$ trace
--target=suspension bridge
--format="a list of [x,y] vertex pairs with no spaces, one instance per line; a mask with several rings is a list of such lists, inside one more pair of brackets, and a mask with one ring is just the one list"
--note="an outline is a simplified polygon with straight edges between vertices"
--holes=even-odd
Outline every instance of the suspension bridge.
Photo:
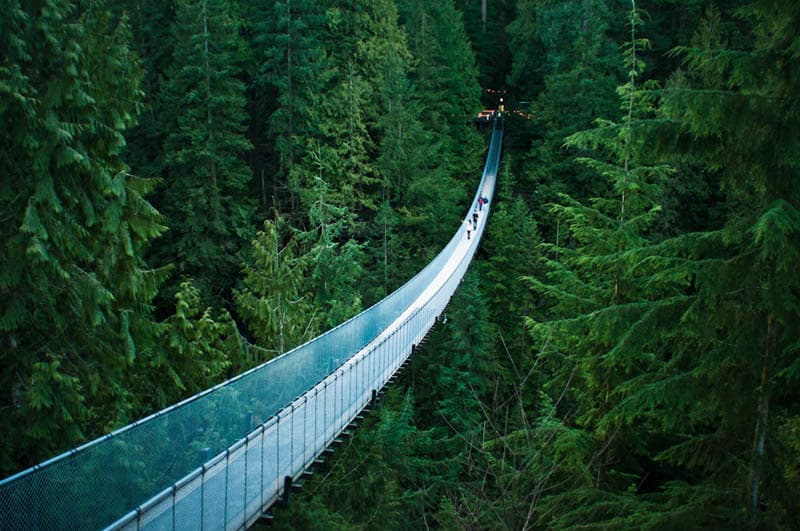
[[345,430],[354,425],[439,319],[470,264],[486,226],[500,158],[503,130],[502,120],[495,120],[482,178],[466,216],[470,220],[481,196],[491,199],[480,212],[476,227],[467,235],[467,223],[463,223],[443,250],[419,273],[389,296],[342,324],[279,357],[168,408],[8,478],[0,482],[0,529],[99,529],[150,530],[245,529],[264,516],[274,503],[287,497],[292,486],[337,443]]

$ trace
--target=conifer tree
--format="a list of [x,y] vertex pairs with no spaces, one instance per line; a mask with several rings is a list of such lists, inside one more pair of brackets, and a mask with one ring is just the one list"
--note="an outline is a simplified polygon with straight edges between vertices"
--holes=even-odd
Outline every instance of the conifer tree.
[[481,88],[477,81],[478,73],[473,52],[465,30],[462,14],[454,7],[453,0],[403,0],[397,3],[400,19],[408,35],[408,48],[415,59],[409,77],[415,84],[415,95],[421,106],[420,119],[425,128],[433,133],[434,152],[431,156],[438,160],[443,172],[437,179],[459,178],[463,175],[473,175],[485,146],[485,141],[477,134],[472,126],[471,119],[481,107]]
[[367,108],[372,88],[353,59],[343,59],[339,66],[334,86],[320,102],[319,136],[308,144],[302,167],[296,170],[305,191],[305,206],[314,202],[315,176],[321,170],[328,177],[330,186],[339,204],[349,204],[351,209],[362,219],[368,218],[377,208],[376,185],[379,181],[371,155],[375,149],[374,140],[369,134]]
[[143,93],[143,108],[137,125],[126,132],[126,143],[125,158],[135,174],[149,178],[160,178],[164,171],[165,142],[170,122],[170,114],[164,105],[163,94],[164,85],[173,57],[173,43],[170,31],[175,16],[173,2],[143,2],[139,0],[115,0],[109,4],[116,12],[129,17],[133,35],[131,46],[139,56],[144,74],[141,86]]
[[135,402],[140,404],[130,417],[130,422],[151,411],[161,409],[215,385],[228,376],[231,368],[244,370],[241,340],[236,326],[227,310],[221,311],[217,316],[210,306],[202,310],[199,291],[188,281],[184,281],[175,297],[175,313],[160,323],[159,339],[147,364],[135,373],[128,375],[127,386]]
[[[480,262],[481,275],[484,280],[486,296],[491,306],[491,320],[499,326],[506,348],[516,356],[526,356],[527,332],[524,326],[524,318],[532,316],[535,309],[534,298],[521,277],[535,275],[536,257],[536,247],[540,242],[536,223],[522,197],[512,195],[515,181],[508,170],[499,177],[498,187],[492,207],[491,221],[487,227],[486,237],[481,241],[481,256],[485,255],[485,260]],[[510,166],[507,154],[502,167],[506,169]]]
[[468,176],[467,183],[476,174],[486,143],[472,127],[471,118],[480,107],[480,94],[473,54],[464,30],[461,15],[450,0],[426,2],[406,0],[398,3],[399,18],[407,34],[408,48],[414,59],[407,76],[414,85],[413,97],[419,109],[414,109],[407,102],[406,107],[415,110],[414,117],[428,134],[422,137],[406,134],[413,122],[401,121],[407,144],[416,143],[416,148],[403,148],[406,153],[411,152],[409,163],[411,171],[404,170],[406,186],[399,186],[401,193],[398,203],[408,210],[402,230],[415,236],[403,245],[413,254],[425,258],[430,257],[430,250],[439,248],[444,242],[439,235],[447,235],[458,220],[465,205],[473,192],[472,184],[464,184],[463,177]]
[[[702,482],[675,482],[672,494],[695,508],[714,504],[725,524],[746,521],[753,527],[796,527],[797,499],[787,492],[792,479],[780,465],[791,445],[786,429],[798,416],[791,390],[797,378],[798,307],[800,200],[798,194],[797,137],[789,132],[799,129],[797,45],[800,7],[779,2],[747,2],[730,22],[712,8],[690,46],[679,48],[687,63],[686,75],[678,76],[665,97],[665,114],[680,125],[675,144],[685,157],[718,175],[725,198],[725,225],[687,243],[682,251],[697,259],[695,299],[684,317],[681,347],[676,353],[685,363],[684,379],[688,381],[684,406],[701,399],[705,407],[691,409],[691,437],[664,452],[666,460],[694,470],[710,467],[716,473]],[[725,492],[722,485],[736,487]]]
[[176,5],[176,16],[173,30],[175,46],[169,80],[164,89],[165,102],[172,121],[168,127],[166,146],[165,190],[159,204],[171,228],[156,258],[176,265],[178,274],[194,277],[196,287],[201,291],[203,300],[227,301],[247,243],[254,233],[251,227],[254,205],[247,186],[253,176],[241,157],[252,147],[244,136],[245,109],[244,86],[240,78],[246,46],[240,34],[241,26],[237,4],[218,0],[180,0]]
[[446,177],[440,142],[423,125],[425,111],[417,95],[411,79],[413,62],[405,33],[397,22],[397,12],[392,9],[385,9],[376,15],[375,25],[381,38],[370,38],[361,45],[365,63],[373,65],[367,73],[376,92],[377,113],[374,136],[377,142],[377,166],[380,177],[379,209],[373,224],[366,232],[366,237],[375,243],[371,251],[373,261],[383,272],[383,283],[378,283],[374,291],[382,296],[388,293],[408,279],[408,270],[419,270],[430,255],[430,249],[441,245],[434,237],[440,235],[442,226],[453,226],[457,221],[455,210],[459,198],[455,182]]
[[286,189],[291,193],[287,207],[297,218],[299,183],[288,181],[295,178],[294,165],[302,156],[307,138],[316,131],[315,117],[312,108],[319,95],[326,94],[329,74],[328,58],[322,46],[322,39],[326,17],[323,3],[305,0],[282,0],[268,3],[254,2],[251,10],[253,18],[253,54],[259,65],[255,77],[256,88],[262,91],[269,89],[276,96],[269,116],[255,116],[254,120],[266,121],[267,125],[267,138],[262,140],[273,144],[278,157],[274,172],[272,193],[277,207],[284,206]]
[[[525,95],[532,100],[531,110],[535,135],[532,139],[525,178],[536,188],[535,214],[541,219],[549,219],[542,205],[555,201],[559,193],[566,192],[580,199],[605,194],[604,182],[596,180],[593,174],[574,161],[575,153],[564,149],[563,139],[573,133],[590,128],[596,118],[612,119],[616,113],[615,87],[625,82],[623,63],[616,41],[625,39],[620,23],[624,19],[616,3],[605,0],[586,2],[575,0],[564,2],[541,2],[522,0],[519,10],[520,16],[509,28],[515,65],[513,82],[521,84],[520,90],[533,90],[522,77],[533,70],[529,63],[533,54],[544,57],[535,74],[543,85],[542,93]],[[553,232],[553,227],[543,226],[547,233]]]
[[314,190],[318,198],[311,206],[309,213],[310,230],[300,233],[299,239],[307,250],[303,257],[309,273],[305,289],[313,295],[312,305],[318,311],[322,330],[327,330],[347,320],[361,310],[361,296],[359,286],[363,273],[363,244],[359,244],[353,236],[356,225],[355,216],[345,207],[338,207],[328,202],[329,188],[320,175]]
[[165,273],[146,269],[141,257],[148,243],[163,231],[158,212],[145,200],[154,183],[130,175],[120,156],[124,146],[123,132],[134,123],[141,108],[139,60],[129,51],[130,32],[125,21],[113,25],[104,2],[72,2],[49,0],[35,5],[14,1],[6,5],[0,23],[0,119],[5,126],[0,134],[0,208],[3,217],[0,257],[0,328],[4,353],[0,381],[7,391],[2,400],[2,462],[0,466],[7,473],[107,430],[130,406],[122,389],[125,374],[138,366],[154,341],[155,329],[148,308]]
[[[554,403],[564,396],[569,414],[555,423],[554,450],[559,453],[561,432],[581,439],[581,447],[572,447],[576,454],[565,457],[571,465],[556,472],[560,475],[569,470],[566,487],[542,499],[542,521],[558,527],[598,521],[606,525],[633,525],[650,509],[644,498],[634,498],[637,483],[649,473],[647,460],[655,457],[648,445],[653,432],[622,411],[640,397],[637,393],[650,377],[664,369],[661,356],[665,356],[664,327],[678,326],[677,317],[686,308],[685,277],[677,273],[662,276],[660,271],[672,265],[671,259],[647,251],[654,243],[654,221],[660,209],[656,202],[662,182],[672,173],[669,166],[648,163],[646,133],[654,117],[653,96],[639,86],[643,65],[639,53],[648,43],[636,34],[641,16],[633,2],[629,16],[630,36],[624,48],[629,80],[619,88],[621,121],[598,120],[596,128],[571,135],[565,142],[596,155],[579,159],[608,184],[609,193],[586,204],[565,195],[562,203],[552,206],[550,211],[564,223],[573,245],[543,244],[548,282],[531,279],[531,286],[548,301],[550,318],[531,327],[540,358],[548,365],[550,400]],[[576,505],[572,500],[581,499],[584,503]]]
[[429,430],[419,430],[414,423],[414,395],[409,389],[390,389],[381,402],[381,406],[340,450],[332,458],[323,481],[311,480],[294,504],[276,514],[275,524],[278,529],[398,529],[419,528],[432,523],[430,514],[438,505],[440,491],[433,478],[451,467],[437,461]]
[[[535,327],[535,336],[550,342],[545,359],[563,368],[553,382],[581,381],[569,399],[579,405],[572,425],[592,430],[595,448],[583,457],[596,475],[581,481],[576,473],[574,487],[543,500],[541,510],[557,528],[589,522],[610,526],[671,527],[684,525],[793,527],[796,523],[793,497],[784,495],[794,480],[785,467],[797,407],[785,389],[796,373],[797,302],[794,298],[798,264],[796,190],[787,184],[797,180],[795,161],[773,147],[785,141],[778,131],[797,128],[790,44],[796,40],[797,9],[786,12],[765,1],[738,11],[751,22],[740,34],[713,9],[690,46],[679,50],[687,56],[687,73],[678,75],[663,97],[663,112],[670,121],[656,120],[660,133],[676,125],[673,137],[654,136],[646,127],[621,128],[614,152],[620,162],[642,160],[637,137],[668,148],[661,157],[689,161],[718,176],[725,196],[723,228],[681,235],[648,247],[632,238],[605,240],[635,244],[625,252],[618,246],[612,263],[583,245],[560,256],[563,265],[583,263],[604,274],[600,279],[575,274],[575,268],[554,266],[552,274],[561,278],[556,313],[575,317]],[[619,217],[635,215],[635,198],[647,189],[634,178],[616,184]],[[574,135],[570,141],[585,147],[610,147],[607,123],[593,132]],[[583,220],[572,234],[579,244],[602,233]],[[581,220],[597,219],[592,211],[576,205],[558,210],[567,215],[579,211]],[[620,167],[595,160],[589,163],[608,175],[617,175]],[[624,164],[630,175],[645,175],[635,165]],[[739,42],[745,49],[731,50],[727,42]],[[598,306],[598,295],[609,301]],[[639,154],[629,160],[624,153]]]
[[455,4],[463,13],[465,27],[480,68],[479,82],[482,87],[487,88],[499,89],[504,88],[510,67],[509,61],[504,60],[508,55],[508,37],[506,33],[507,27],[516,15],[516,0],[455,0]]
[[297,240],[282,217],[275,221],[265,220],[263,231],[259,231],[252,243],[252,263],[244,263],[244,287],[234,294],[238,313],[248,320],[248,328],[258,341],[258,345],[277,356],[313,337],[318,330],[318,319],[304,285],[303,279],[308,267],[301,254]]

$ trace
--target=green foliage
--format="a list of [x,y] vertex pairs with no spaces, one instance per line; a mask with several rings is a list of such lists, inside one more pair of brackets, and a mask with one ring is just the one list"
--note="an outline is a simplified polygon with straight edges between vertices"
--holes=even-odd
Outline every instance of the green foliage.
[[[514,186],[513,178],[506,170],[500,177],[499,189],[496,194],[486,235],[481,244],[481,253],[486,259],[479,263],[484,284],[484,292],[491,309],[491,320],[498,324],[504,346],[513,356],[526,356],[527,331],[524,326],[524,317],[534,314],[536,301],[521,277],[533,274],[532,268],[536,262],[536,248],[540,241],[537,225],[521,196],[511,197]],[[503,168],[508,168],[507,158]]]
[[[658,401],[670,395],[652,396],[652,386],[659,378],[674,376],[669,366],[669,330],[679,325],[680,315],[690,305],[684,293],[692,270],[653,250],[656,218],[661,209],[656,203],[662,184],[673,173],[668,165],[648,163],[649,150],[646,136],[654,115],[653,96],[638,86],[643,67],[638,54],[647,44],[635,32],[641,21],[633,3],[629,17],[630,37],[624,53],[630,80],[619,88],[622,118],[618,123],[599,119],[595,128],[568,136],[566,144],[598,155],[578,159],[606,183],[608,192],[585,203],[564,195],[561,203],[551,206],[550,212],[567,227],[569,247],[561,243],[540,245],[547,271],[541,279],[530,278],[531,287],[543,296],[548,306],[547,319],[530,321],[531,333],[543,362],[547,363],[549,380],[545,386],[552,400],[563,396],[574,409],[563,420],[566,431],[584,442],[559,459],[567,462],[555,472],[566,476],[568,486],[542,498],[541,507],[549,525],[564,526],[586,523],[601,525],[634,525],[626,518],[641,511],[652,512],[645,497],[632,496],[649,473],[647,460],[654,459],[652,423],[681,423],[675,412],[665,413],[669,419],[659,419]],[[583,499],[585,503],[575,507],[573,499]]]
[[403,529],[424,527],[430,516],[426,516],[428,506],[437,504],[437,477],[443,473],[442,463],[430,453],[436,450],[429,431],[418,429],[414,424],[414,398],[412,392],[399,389],[390,391],[382,401],[382,405],[366,423],[333,457],[331,464],[321,471],[322,481],[308,481],[302,493],[295,499],[286,511],[278,511],[273,525],[280,529]]
[[241,23],[235,4],[214,0],[182,0],[177,2],[173,36],[175,45],[169,78],[163,89],[165,112],[171,117],[166,129],[165,191],[158,204],[171,228],[155,259],[176,264],[179,274],[193,277],[205,300],[226,301],[244,255],[246,243],[253,237],[251,224],[255,203],[249,196],[248,185],[253,176],[241,156],[252,147],[244,135],[246,114],[241,62],[246,56],[246,44],[240,35]]
[[[506,28],[516,15],[517,0],[488,0],[484,2],[476,0],[455,0],[454,4],[463,13],[464,25],[476,57],[479,69],[479,75],[478,80],[481,87],[499,89],[505,87],[511,65],[507,59],[511,48]],[[483,5],[486,5],[486,17],[483,16]]]
[[[351,316],[397,287],[442,247],[469,201],[485,143],[471,125],[483,88],[510,87],[509,99],[531,100],[532,120],[509,119],[515,142],[503,145],[513,170],[501,174],[489,226],[474,267],[412,366],[411,374],[366,424],[276,523],[291,528],[797,528],[800,414],[795,390],[800,376],[800,236],[797,5],[776,0],[745,1],[655,0],[637,5],[607,0],[489,1],[485,30],[478,0],[274,1],[177,0],[173,2],[43,0],[33,4],[10,0],[0,20],[0,196],[0,383],[4,389],[0,468],[10,472],[214,384],[270,356],[277,355]],[[261,348],[246,348],[229,313],[233,306]],[[260,195],[263,230],[254,237],[255,197]],[[168,267],[148,270],[141,258],[151,244],[153,263]],[[168,287],[162,287],[170,265],[180,273]]]
[[318,319],[304,289],[303,280],[308,265],[303,259],[296,239],[287,227],[283,219],[279,218],[274,222],[265,219],[263,231],[259,231],[252,245],[252,262],[244,264],[244,286],[234,294],[238,312],[248,320],[250,332],[257,338],[259,346],[277,356],[313,337],[317,330]]
[[[566,144],[606,156],[582,161],[610,181],[610,194],[586,204],[569,198],[551,210],[569,228],[568,246],[545,244],[547,279],[531,279],[531,285],[546,298],[551,319],[532,324],[532,336],[541,349],[540,358],[548,367],[550,397],[562,396],[571,407],[561,413],[563,423],[591,437],[590,454],[578,452],[580,468],[559,467],[571,483],[540,500],[542,522],[557,527],[588,525],[619,527],[735,526],[746,520],[750,526],[792,527],[795,502],[783,495],[792,480],[786,469],[785,453],[792,443],[782,419],[791,418],[797,408],[780,381],[793,367],[798,305],[794,299],[797,259],[796,193],[784,184],[796,179],[794,159],[775,150],[780,131],[796,128],[788,62],[781,59],[795,37],[788,18],[761,2],[738,12],[752,22],[751,39],[712,9],[691,47],[682,48],[688,70],[675,76],[658,106],[650,94],[638,92],[640,40],[632,33],[627,54],[630,82],[619,90],[627,118],[619,123],[600,121],[595,129],[570,136]],[[724,216],[723,228],[683,234],[660,241],[656,202],[669,171],[657,159],[678,161],[693,172],[681,178],[719,182],[725,202],[716,215]],[[752,43],[752,49],[729,50],[730,43]],[[632,28],[640,22],[632,10]]]
[[447,321],[442,332],[445,336],[440,344],[441,353],[429,361],[434,379],[430,385],[423,385],[424,390],[420,391],[420,400],[436,405],[436,413],[444,418],[457,436],[469,441],[483,421],[482,401],[487,398],[497,376],[491,354],[491,346],[495,338],[494,333],[488,321],[488,309],[476,275],[468,272],[461,287],[457,292],[446,315]]
[[[249,17],[252,28],[252,48],[257,67],[253,75],[254,95],[256,99],[272,99],[264,103],[268,114],[253,116],[253,120],[266,124],[260,137],[253,139],[255,146],[264,145],[276,153],[278,159],[274,163],[274,175],[269,177],[273,182],[272,206],[288,208],[295,217],[298,213],[297,194],[300,190],[297,182],[289,183],[288,179],[295,179],[294,166],[306,149],[306,138],[316,130],[315,120],[318,116],[313,109],[318,97],[327,91],[330,74],[329,60],[322,43],[327,17],[323,3],[304,0],[294,1],[253,2]],[[262,189],[263,201],[267,207],[266,190]],[[285,196],[287,190],[291,195],[288,202]]]
[[315,191],[319,198],[312,204],[309,214],[311,229],[299,236],[308,250],[303,259],[307,265],[310,275],[307,288],[313,295],[313,307],[320,312],[320,320],[323,329],[329,329],[343,322],[361,311],[361,297],[359,286],[363,273],[363,244],[359,244],[352,236],[356,226],[355,216],[345,207],[338,207],[329,203],[327,199],[329,191],[325,182],[319,179]]
[[[403,169],[394,172],[405,176],[403,180],[391,179],[391,188],[397,196],[396,204],[407,208],[402,225],[403,246],[411,254],[426,260],[432,257],[431,248],[439,249],[451,233],[473,193],[473,176],[478,172],[486,142],[472,127],[471,118],[481,107],[477,71],[461,14],[450,0],[427,1],[403,0],[398,5],[400,20],[407,34],[408,48],[414,59],[407,76],[414,85],[415,106],[407,102],[401,107],[404,111],[397,129],[397,135],[405,141],[401,145],[410,171]],[[423,136],[408,127],[414,125],[413,118],[428,134]],[[416,270],[423,265],[423,260],[413,263]],[[389,151],[393,163],[398,157]]]
[[148,243],[164,230],[158,213],[143,197],[153,189],[153,182],[131,176],[119,156],[124,146],[123,130],[133,125],[140,110],[140,70],[138,60],[129,50],[130,31],[125,20],[113,24],[103,2],[65,2],[52,0],[34,6],[11,1],[0,22],[0,116],[5,127],[0,135],[0,201],[3,219],[0,240],[0,326],[3,346],[1,383],[8,391],[2,400],[3,471],[12,471],[106,430],[127,407],[121,387],[127,372],[135,369],[154,340],[155,327],[149,315],[149,305],[166,273],[146,268],[141,257]]
[[[481,107],[480,96],[481,87],[478,83],[475,56],[465,29],[462,15],[456,8],[452,0],[423,1],[419,0],[404,0],[397,2],[400,20],[406,32],[409,50],[414,58],[413,67],[408,75],[415,84],[415,94],[421,107],[420,119],[425,127],[435,135],[430,143],[434,152],[425,156],[442,166],[445,175],[438,175],[424,184],[428,187],[445,191],[455,185],[446,181],[436,188],[437,181],[450,177],[472,176],[478,167],[485,148],[485,141],[471,128],[471,119]],[[437,194],[424,195],[425,203],[434,201]],[[424,193],[425,187],[419,186],[414,195]],[[436,206],[439,212],[448,202],[444,201]]]
[[137,125],[126,132],[126,143],[124,157],[136,175],[149,178],[160,178],[164,172],[165,142],[171,117],[164,103],[163,90],[167,74],[173,59],[173,45],[170,31],[174,20],[175,12],[174,2],[143,2],[136,0],[115,0],[110,6],[116,13],[129,18],[133,35],[131,46],[140,58],[144,76],[141,85],[143,96],[143,109]]
[[[558,194],[566,192],[579,199],[605,194],[606,183],[596,179],[593,173],[576,164],[573,150],[564,149],[563,139],[576,132],[590,128],[597,118],[610,119],[616,115],[614,89],[625,79],[623,61],[616,40],[622,33],[622,11],[616,2],[600,1],[537,2],[524,0],[520,2],[520,15],[508,29],[514,43],[512,50],[516,83],[531,105],[534,135],[524,168],[524,177],[535,187],[536,201],[534,211],[546,233],[551,234],[556,228],[547,223],[546,204],[557,200]],[[530,64],[532,57],[542,57],[534,72]]]
[[175,314],[165,320],[162,334],[163,344],[150,364],[154,377],[150,392],[157,407],[162,408],[190,395],[195,394],[212,386],[224,378],[233,362],[240,358],[241,340],[237,329],[229,313],[224,310],[215,318],[212,308],[201,309],[200,291],[189,282],[182,282],[180,291],[175,296],[176,301]]
[[[698,299],[687,316],[686,339],[706,354],[691,365],[692,374],[708,383],[703,391],[722,421],[715,430],[698,429],[697,442],[712,436],[738,442],[727,445],[715,460],[736,460],[740,466],[730,468],[710,485],[736,484],[740,505],[733,515],[747,514],[752,525],[792,526],[794,501],[785,495],[784,475],[766,472],[783,459],[773,418],[793,414],[796,407],[780,375],[789,373],[795,361],[798,317],[797,285],[798,209],[797,182],[796,140],[784,138],[786,132],[798,129],[796,73],[797,5],[787,9],[771,1],[749,3],[736,13],[737,20],[727,21],[717,10],[708,10],[707,19],[689,47],[680,48],[687,62],[687,75],[677,77],[664,98],[665,113],[681,125],[676,137],[687,157],[720,176],[720,185],[725,195],[725,223],[722,230],[708,233],[700,252],[711,246],[716,252],[715,260],[702,260],[697,271]],[[730,367],[724,383],[716,380],[719,359]],[[730,22],[747,22],[739,31]]]

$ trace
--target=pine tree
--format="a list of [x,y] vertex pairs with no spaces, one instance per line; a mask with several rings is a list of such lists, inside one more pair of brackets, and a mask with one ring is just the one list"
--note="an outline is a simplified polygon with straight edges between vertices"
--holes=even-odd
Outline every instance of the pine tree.
[[442,473],[442,465],[431,453],[432,447],[429,433],[414,426],[414,395],[409,389],[390,389],[381,401],[381,406],[340,450],[334,455],[322,481],[312,480],[307,483],[297,502],[276,514],[275,524],[280,529],[387,529],[398,530],[423,527],[431,524],[426,509],[438,502],[433,477]]
[[173,30],[175,46],[170,78],[164,89],[165,105],[172,121],[168,127],[166,146],[165,191],[159,202],[171,229],[157,256],[158,260],[175,264],[179,274],[193,277],[203,299],[221,303],[227,300],[246,247],[253,234],[251,225],[255,202],[249,197],[248,185],[253,176],[241,157],[251,146],[244,136],[245,106],[244,85],[239,78],[246,45],[240,34],[241,24],[235,4],[214,0],[181,0],[177,5]]
[[487,88],[500,89],[504,87],[511,66],[509,61],[503,60],[509,56],[508,38],[506,31],[508,24],[516,17],[516,2],[512,0],[455,0],[455,4],[463,13],[465,27],[473,48],[480,69],[479,82],[482,87]]
[[416,86],[415,94],[422,108],[421,120],[427,130],[434,132],[446,174],[457,175],[473,171],[480,153],[485,149],[485,143],[471,126],[471,118],[480,108],[481,88],[477,80],[478,73],[470,43],[465,31],[462,15],[455,7],[452,0],[438,0],[425,2],[418,0],[403,0],[397,3],[400,20],[407,34],[408,48],[414,58],[413,67],[409,75]]
[[[406,243],[412,255],[431,256],[424,249],[439,248],[444,242],[439,235],[450,234],[450,228],[456,224],[474,190],[474,176],[478,170],[487,143],[472,127],[471,118],[480,107],[480,94],[473,54],[463,27],[463,19],[450,0],[426,2],[405,0],[398,3],[400,20],[408,35],[408,48],[414,59],[408,77],[414,84],[414,100],[418,101],[417,119],[430,135],[420,138],[408,135],[405,142],[418,144],[415,149],[405,148],[419,158],[409,160],[412,171],[406,173],[405,195],[401,196],[400,203],[409,210],[404,229],[414,235],[414,240]],[[420,246],[419,251],[414,250],[415,244]]]
[[[643,155],[687,161],[718,177],[725,197],[723,227],[679,235],[654,245],[630,237],[600,239],[595,211],[577,204],[557,210],[572,217],[571,230],[578,246],[561,254],[551,274],[562,288],[552,292],[555,314],[574,317],[535,326],[534,333],[547,348],[544,358],[556,369],[555,385],[574,384],[568,400],[578,405],[574,420],[565,416],[566,422],[593,434],[592,450],[583,453],[583,467],[595,471],[592,478],[575,474],[573,486],[543,500],[540,508],[552,526],[563,527],[590,522],[606,526],[647,527],[710,526],[794,527],[796,500],[785,494],[795,482],[786,458],[797,438],[792,433],[797,405],[787,387],[796,375],[797,313],[797,222],[796,161],[774,147],[784,141],[780,131],[797,129],[790,44],[796,40],[797,8],[788,13],[767,1],[740,9],[738,16],[751,22],[736,29],[712,9],[692,45],[678,50],[687,57],[687,72],[678,74],[662,100],[663,118],[620,129],[606,124],[592,132],[575,135],[569,141],[585,148],[610,148],[622,165],[589,160],[591,166],[610,176],[647,175],[653,170],[639,166]],[[616,211],[634,221],[637,208],[634,199],[647,189],[640,180],[627,178],[616,182]],[[593,276],[576,274],[576,263],[592,267]],[[737,43],[744,48],[733,50],[728,43]],[[652,146],[668,146],[656,153]],[[594,248],[582,244],[596,240]]]
[[133,35],[131,46],[141,59],[141,65],[144,72],[141,88],[144,94],[144,105],[137,125],[125,132],[126,141],[125,158],[135,174],[149,178],[160,178],[164,171],[165,143],[169,122],[169,111],[164,107],[163,94],[164,84],[173,59],[172,50],[172,39],[170,32],[175,16],[173,2],[143,2],[139,0],[114,0],[110,5],[116,12],[129,17]]
[[129,49],[130,32],[125,21],[113,25],[103,2],[71,2],[52,0],[34,5],[11,1],[0,18],[0,118],[7,126],[0,135],[1,158],[0,200],[3,217],[0,262],[0,325],[3,343],[2,384],[8,391],[2,400],[2,469],[7,472],[32,463],[106,430],[130,407],[121,386],[126,373],[136,368],[154,342],[155,328],[148,308],[165,273],[146,269],[141,257],[148,243],[163,231],[159,214],[144,198],[154,183],[130,175],[120,156],[124,146],[123,132],[135,123],[141,102],[139,62]]
[[318,199],[311,206],[309,213],[310,230],[300,233],[299,239],[307,250],[303,258],[309,273],[305,289],[313,295],[313,306],[318,312],[323,331],[332,328],[360,312],[362,308],[359,285],[364,272],[362,266],[364,245],[358,243],[352,235],[356,226],[355,216],[345,207],[338,207],[328,202],[329,188],[320,175],[315,190]]
[[[527,331],[524,325],[524,317],[534,316],[535,300],[522,277],[535,275],[536,247],[540,242],[536,223],[522,197],[511,195],[515,186],[513,178],[508,170],[499,177],[498,189],[492,206],[491,221],[487,227],[486,237],[482,240],[480,256],[486,258],[480,264],[482,277],[484,281],[486,296],[491,305],[491,320],[499,326],[505,347],[515,356],[527,356]],[[506,170],[511,165],[506,154],[503,166]]]
[[[629,16],[630,36],[624,48],[629,80],[618,89],[622,118],[619,122],[598,120],[596,128],[571,135],[565,143],[596,155],[579,159],[608,184],[609,193],[586,204],[567,196],[550,210],[566,225],[572,245],[542,244],[548,270],[546,282],[531,279],[531,286],[548,301],[550,318],[532,325],[531,332],[550,376],[547,386],[552,404],[564,399],[562,418],[536,428],[546,430],[554,428],[551,464],[564,448],[576,453],[562,457],[570,463],[560,470],[544,469],[547,474],[565,475],[566,486],[541,500],[541,522],[560,527],[592,522],[601,525],[643,525],[652,509],[646,496],[636,497],[637,489],[654,468],[651,424],[638,422],[631,409],[647,410],[654,403],[641,394],[648,384],[668,374],[668,328],[679,326],[680,315],[689,306],[685,291],[687,269],[674,266],[674,259],[651,252],[657,236],[654,222],[661,208],[656,203],[662,183],[673,173],[668,165],[648,163],[647,133],[656,117],[652,93],[640,86],[643,66],[639,53],[648,43],[637,35],[641,15],[633,3]],[[547,417],[560,413],[552,408]],[[581,445],[568,445],[577,438]]]

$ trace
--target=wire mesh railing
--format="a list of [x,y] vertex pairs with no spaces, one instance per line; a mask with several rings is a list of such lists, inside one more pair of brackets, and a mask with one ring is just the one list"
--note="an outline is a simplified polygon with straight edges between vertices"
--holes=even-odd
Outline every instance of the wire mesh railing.
[[[383,386],[434,324],[461,280],[478,245],[488,211],[487,207],[472,239],[466,240],[463,225],[439,255],[412,279],[383,300],[348,321],[281,356],[180,403],[0,482],[0,529],[95,529],[107,527],[130,529],[237,529],[246,527],[284,493],[287,478],[296,478],[319,456]],[[496,123],[492,136],[483,175],[469,213],[474,212],[479,196],[491,197],[501,148],[502,124]]]

